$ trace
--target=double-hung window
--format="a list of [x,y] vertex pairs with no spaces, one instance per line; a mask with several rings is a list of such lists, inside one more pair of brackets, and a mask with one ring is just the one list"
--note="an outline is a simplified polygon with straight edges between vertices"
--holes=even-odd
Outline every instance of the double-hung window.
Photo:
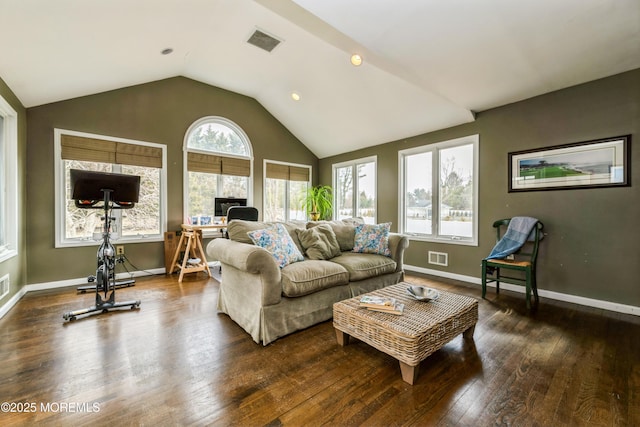
[[377,219],[377,205],[376,172],[377,156],[364,158],[332,165],[333,167],[334,217],[340,219],[355,217],[360,217],[364,218],[365,223],[372,224],[376,223]]
[[18,212],[18,150],[17,113],[0,95],[0,263],[18,254],[18,241],[19,220]]
[[306,220],[306,213],[303,204],[304,198],[311,183],[311,166],[279,162],[268,160],[264,160],[264,196],[263,219],[266,221],[279,221],[302,220]]
[[251,145],[247,136],[238,125],[225,118],[212,116],[200,119],[192,124],[187,131],[185,138],[185,165],[184,194],[185,218],[187,222],[204,217],[212,219],[215,215],[215,197],[236,198],[246,198],[250,207],[252,200],[251,182],[252,170],[252,154]]
[[399,155],[400,211],[400,231],[414,239],[472,245],[477,245],[478,191],[478,156],[479,134],[400,151]]
[[112,216],[116,219],[112,223],[111,231],[117,240],[124,243],[155,241],[163,241],[166,225],[166,146],[153,143],[59,129],[55,129],[54,136],[56,164],[56,247],[95,245],[94,232],[101,232],[103,226],[101,218],[103,211],[99,209],[83,209],[75,206],[75,201],[71,199],[70,169],[75,169],[141,176],[139,198],[134,208],[125,210],[113,209]]

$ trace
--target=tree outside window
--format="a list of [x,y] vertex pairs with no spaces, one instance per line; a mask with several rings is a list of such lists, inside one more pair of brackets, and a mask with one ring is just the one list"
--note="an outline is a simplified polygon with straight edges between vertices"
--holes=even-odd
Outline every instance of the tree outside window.
[[120,210],[115,210],[111,213],[116,219],[112,227],[112,231],[123,237],[132,237],[156,235],[160,235],[161,226],[160,221],[160,196],[161,192],[160,183],[160,170],[156,168],[148,168],[136,166],[116,165],[102,163],[65,160],[66,194],[65,239],[91,239],[94,232],[101,232],[103,226],[101,217],[104,213],[100,210],[79,208],[75,206],[75,201],[71,199],[70,176],[70,170],[75,169],[141,176],[139,199],[134,209]]
[[265,167],[263,220],[268,221],[277,221],[306,220],[306,212],[304,208],[303,203],[307,190],[311,184],[311,167],[307,165],[301,165],[282,162],[278,162],[265,160]]
[[59,129],[55,129],[54,136],[56,159],[55,173],[56,189],[56,247],[94,245],[94,232],[102,232],[101,210],[77,208],[72,198],[71,189],[70,170],[74,169],[140,176],[139,198],[133,209],[113,209],[110,214],[113,218],[111,232],[118,236],[122,243],[130,242],[163,240],[166,224],[166,146],[152,143]]
[[477,154],[479,139],[478,134],[468,137],[401,151],[400,155],[402,196],[401,213],[401,231],[417,238],[438,241],[448,240],[456,243],[477,244]]
[[251,156],[251,146],[247,136],[239,126],[227,119],[220,117],[205,117],[192,124],[185,137],[185,169],[186,173],[185,186],[185,216],[187,220],[193,217],[215,215],[215,197],[250,198]]
[[340,219],[355,217],[362,217],[366,223],[373,224],[377,221],[376,167],[376,157],[371,157],[333,165],[334,206],[335,218]]

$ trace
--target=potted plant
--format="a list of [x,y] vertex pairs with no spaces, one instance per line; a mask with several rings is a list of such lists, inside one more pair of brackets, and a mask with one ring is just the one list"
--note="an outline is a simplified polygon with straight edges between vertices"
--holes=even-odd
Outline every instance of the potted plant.
[[303,206],[312,221],[317,221],[323,219],[330,219],[332,215],[332,190],[331,186],[323,185],[315,186],[308,189],[303,202]]

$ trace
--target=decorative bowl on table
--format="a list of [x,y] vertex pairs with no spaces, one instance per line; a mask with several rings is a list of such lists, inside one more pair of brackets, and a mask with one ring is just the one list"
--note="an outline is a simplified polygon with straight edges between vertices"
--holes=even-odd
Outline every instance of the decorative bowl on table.
[[437,290],[429,288],[422,286],[418,286],[412,285],[407,288],[407,293],[412,297],[417,300],[426,302],[430,301],[435,300],[439,297],[439,293]]

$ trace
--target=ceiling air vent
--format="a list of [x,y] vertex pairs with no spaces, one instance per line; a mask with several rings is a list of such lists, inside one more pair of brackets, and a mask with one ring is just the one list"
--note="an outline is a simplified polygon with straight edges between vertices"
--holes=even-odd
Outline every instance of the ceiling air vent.
[[270,53],[281,41],[272,36],[267,34],[264,32],[259,30],[255,30],[251,37],[247,41],[248,43],[260,48]]

